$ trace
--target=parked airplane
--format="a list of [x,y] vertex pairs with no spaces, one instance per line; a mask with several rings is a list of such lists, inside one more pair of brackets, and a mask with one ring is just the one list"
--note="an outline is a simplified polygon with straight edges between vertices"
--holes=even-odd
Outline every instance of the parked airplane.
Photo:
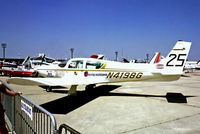
[[[37,66],[34,68],[37,72],[37,76],[40,77],[59,77],[58,73],[56,73],[57,71],[55,70],[60,69],[63,67],[67,64],[67,61],[65,61],[59,64],[56,62],[55,64],[54,62],[50,64],[42,64],[39,66]],[[153,57],[149,64],[151,64],[158,63],[160,58],[160,52],[156,52]],[[99,59],[103,60],[104,59],[104,55],[91,55],[90,58]],[[123,60],[124,60],[128,61],[124,63],[133,63],[131,62],[130,62],[124,58]],[[145,62],[144,64],[146,64]]]
[[[56,72],[57,78],[12,78],[8,80],[8,84],[9,83],[24,85],[29,85],[46,86],[50,87],[55,86],[69,87],[69,94],[73,94],[76,93],[76,89],[78,85],[86,85],[86,88],[91,87],[96,84],[103,83],[125,82],[144,81],[171,81],[179,79],[183,71],[183,67],[187,58],[191,46],[191,42],[178,41],[166,58],[162,60],[158,63],[152,64],[139,64],[141,63],[135,64],[125,63],[113,61],[96,59],[92,58],[77,58],[71,59],[67,62],[66,66],[62,68],[48,69],[41,69],[44,70],[52,70]],[[46,91],[50,91],[49,87]]]
[[200,59],[197,63],[196,69],[200,70]]
[[31,58],[30,63],[31,67],[34,68],[40,66],[50,65],[55,64],[55,65],[60,63],[62,63],[52,58],[48,57],[44,54],[39,54],[39,56],[34,58]]
[[3,61],[0,61],[0,73],[1,75],[5,75],[2,70],[3,67],[17,67],[17,64],[15,63],[11,63]]
[[184,68],[184,71],[187,72],[192,72],[196,69],[200,69],[200,61],[186,61]]
[[[152,58],[150,62],[146,62],[143,64],[151,64],[158,63],[160,60],[160,52],[156,52]],[[141,63],[136,61],[138,60],[132,60],[130,61],[125,58],[122,58],[122,62],[125,63]],[[142,61],[142,63],[143,63],[143,62]]]
[[30,61],[30,57],[28,56],[23,62],[21,65],[11,65],[5,66],[5,64],[2,68],[2,73],[3,71],[4,75],[13,76],[19,76],[23,77],[30,76],[34,76],[35,74],[35,70],[29,65],[26,63]]

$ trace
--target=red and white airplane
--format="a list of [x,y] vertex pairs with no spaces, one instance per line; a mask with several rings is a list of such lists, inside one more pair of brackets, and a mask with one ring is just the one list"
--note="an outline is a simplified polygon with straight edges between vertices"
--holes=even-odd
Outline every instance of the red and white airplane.
[[21,65],[12,65],[2,66],[1,70],[5,75],[12,76],[25,77],[30,76],[34,76],[36,72],[34,69],[29,66],[24,65],[30,60],[30,59],[29,55],[23,62]]

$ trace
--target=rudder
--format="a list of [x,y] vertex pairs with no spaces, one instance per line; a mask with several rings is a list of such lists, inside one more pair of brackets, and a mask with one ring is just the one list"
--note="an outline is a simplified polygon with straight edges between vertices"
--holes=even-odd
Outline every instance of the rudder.
[[162,61],[162,64],[164,64],[165,68],[162,73],[162,74],[166,74],[181,75],[183,72],[183,68],[187,59],[191,45],[191,42],[181,41],[177,41],[177,42],[166,58]]

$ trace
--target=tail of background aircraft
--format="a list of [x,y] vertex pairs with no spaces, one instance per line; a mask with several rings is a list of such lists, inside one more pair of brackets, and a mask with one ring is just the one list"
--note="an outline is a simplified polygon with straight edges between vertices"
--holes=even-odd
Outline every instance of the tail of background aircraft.
[[160,52],[156,52],[153,57],[151,61],[150,60],[150,64],[158,63],[160,58]]
[[22,65],[23,65],[28,62],[30,61],[30,56],[27,56],[25,60],[23,61]]
[[162,74],[175,75],[181,75],[183,72],[183,68],[188,56],[191,45],[191,42],[179,41],[175,44],[175,45],[173,49],[170,52],[167,57],[160,62],[157,66],[161,67],[162,64],[164,69],[162,70]]

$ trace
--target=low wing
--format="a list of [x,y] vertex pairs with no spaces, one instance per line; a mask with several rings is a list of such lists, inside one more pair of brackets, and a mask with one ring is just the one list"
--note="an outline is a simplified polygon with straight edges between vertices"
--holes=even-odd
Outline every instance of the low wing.
[[7,83],[20,85],[29,85],[44,86],[61,86],[65,87],[73,85],[80,85],[85,83],[81,83],[73,81],[66,81],[65,79],[61,78],[12,78],[8,80],[7,79]]
[[18,77],[20,78],[14,77],[16,78],[11,78],[7,80],[7,83],[11,84],[24,85],[28,85],[33,86],[31,85],[40,86],[57,86],[68,87],[74,85],[87,85],[91,84],[104,83],[102,82],[95,82],[97,83],[91,82],[72,79],[58,78],[24,78]]

